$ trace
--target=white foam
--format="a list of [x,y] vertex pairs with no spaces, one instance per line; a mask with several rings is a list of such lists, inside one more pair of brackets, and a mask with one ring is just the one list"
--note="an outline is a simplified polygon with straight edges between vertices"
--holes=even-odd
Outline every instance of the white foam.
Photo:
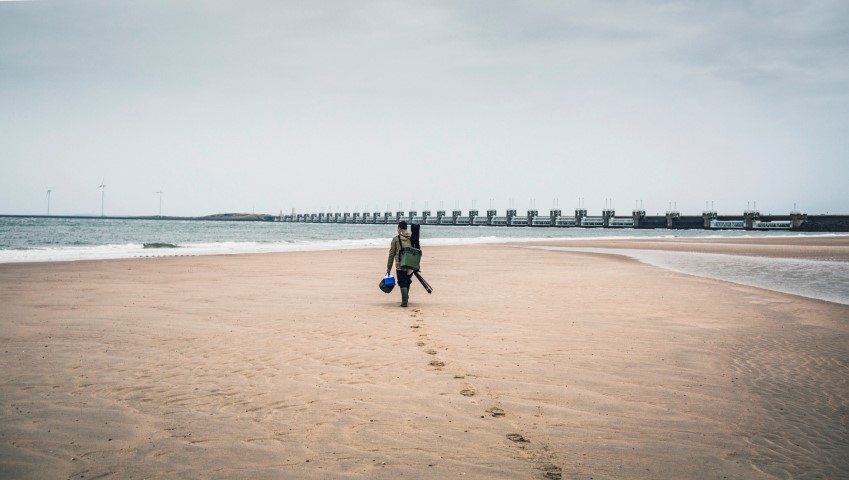
[[[184,256],[296,252],[380,248],[388,249],[390,238],[372,238],[368,239],[343,239],[327,241],[248,242],[189,243],[180,245],[176,248],[144,248],[142,244],[103,245],[97,246],[74,246],[5,250],[0,250],[0,263],[58,262],[67,261],[119,259],[134,258],[151,258],[175,256]],[[500,238],[492,236],[472,238],[440,238],[428,239],[425,246],[442,246],[535,241],[553,239],[529,239]]]

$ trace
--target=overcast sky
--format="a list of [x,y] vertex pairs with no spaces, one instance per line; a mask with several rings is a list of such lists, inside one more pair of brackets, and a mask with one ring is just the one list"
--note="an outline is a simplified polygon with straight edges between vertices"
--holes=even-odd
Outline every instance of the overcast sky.
[[600,212],[608,198],[618,214],[628,215],[639,199],[649,214],[663,213],[674,200],[682,213],[700,213],[708,200],[722,213],[740,213],[753,201],[761,212],[786,213],[796,206],[807,213],[849,213],[849,1],[821,1],[345,1],[106,1],[0,2],[0,214],[46,214],[49,186],[52,214],[101,214],[100,182],[104,181],[106,215],[157,215],[161,189],[164,215],[202,215],[223,212],[386,210],[487,208],[549,211],[557,198],[561,209],[571,213],[581,196],[592,215]]

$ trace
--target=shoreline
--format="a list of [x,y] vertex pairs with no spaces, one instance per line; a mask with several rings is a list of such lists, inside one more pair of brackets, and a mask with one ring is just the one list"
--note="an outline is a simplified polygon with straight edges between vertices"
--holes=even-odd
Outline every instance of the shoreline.
[[[370,249],[383,249],[388,241],[386,237],[362,239],[269,242],[243,241],[230,241],[214,243],[176,243],[176,248],[144,248],[142,243],[81,246],[39,247],[0,250],[0,264],[43,263],[90,260],[105,260],[186,256],[227,255]],[[600,246],[604,248],[615,248],[616,242],[628,242],[634,248],[658,249],[726,253],[738,252],[742,254],[771,256],[765,250],[769,244],[776,251],[790,239],[799,239],[803,243],[818,243],[837,244],[842,247],[849,245],[849,234],[835,233],[798,233],[740,234],[736,233],[728,235],[680,236],[639,236],[563,237],[552,238],[544,237],[436,237],[423,239],[424,247],[478,245],[499,245],[515,243],[525,245],[572,246]],[[686,248],[685,243],[705,244],[716,243],[716,247]],[[763,244],[757,252],[751,252],[753,244]],[[789,240],[791,245],[798,244],[793,240]],[[844,258],[849,256],[844,252]]]
[[[841,284],[849,285],[849,272],[843,266],[849,259],[849,235],[836,235],[828,234],[811,236],[719,237],[622,238],[518,239],[512,238],[490,239],[450,239],[444,244],[438,239],[428,239],[432,243],[426,248],[457,247],[506,246],[529,249],[556,250],[624,256],[660,268],[680,273],[729,282],[822,301],[849,304],[849,298],[841,288]],[[0,262],[0,269],[4,265],[53,264],[68,262],[111,261],[131,259],[148,260],[159,258],[287,254],[311,252],[380,251],[385,250],[385,239],[371,239],[369,245],[318,247],[302,250],[296,245],[290,250],[280,251],[209,253],[186,253],[179,248],[155,249],[149,253],[128,257],[33,261],[29,262]],[[775,271],[757,275],[747,274],[746,268],[753,272]],[[813,270],[807,261],[820,262]],[[788,278],[784,285],[775,279]]]

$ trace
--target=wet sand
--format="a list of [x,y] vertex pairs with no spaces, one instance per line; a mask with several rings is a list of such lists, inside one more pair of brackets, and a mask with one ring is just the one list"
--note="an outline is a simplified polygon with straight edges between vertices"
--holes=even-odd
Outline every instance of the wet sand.
[[[545,251],[491,245],[427,248],[424,274],[435,290],[431,296],[414,284],[409,309],[398,308],[398,292],[387,295],[377,290],[386,252],[377,250],[0,265],[0,369],[0,477],[9,478],[595,478],[839,478],[849,474],[849,307],[670,272],[612,255]],[[793,255],[816,255],[804,249],[834,245],[781,245]],[[742,243],[751,255],[763,248]]]
[[838,261],[849,262],[849,235],[835,235],[833,236],[798,236],[776,237],[772,236],[741,238],[672,238],[637,240],[632,239],[580,240],[564,242],[533,242],[526,245],[583,247],[660,250],[686,252],[789,258]]

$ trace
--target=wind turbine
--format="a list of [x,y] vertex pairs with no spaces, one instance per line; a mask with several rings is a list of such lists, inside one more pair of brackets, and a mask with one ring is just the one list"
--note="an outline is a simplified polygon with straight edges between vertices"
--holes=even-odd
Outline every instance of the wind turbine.
[[52,190],[48,187],[46,187],[47,210],[47,216],[50,216],[50,197]]
[[104,217],[104,210],[105,190],[106,187],[105,182],[105,177],[97,188],[102,190],[101,191],[102,195],[101,208],[101,217]]
[[159,217],[163,216],[162,215],[162,194],[164,193],[161,188],[159,191],[153,193],[159,194]]

